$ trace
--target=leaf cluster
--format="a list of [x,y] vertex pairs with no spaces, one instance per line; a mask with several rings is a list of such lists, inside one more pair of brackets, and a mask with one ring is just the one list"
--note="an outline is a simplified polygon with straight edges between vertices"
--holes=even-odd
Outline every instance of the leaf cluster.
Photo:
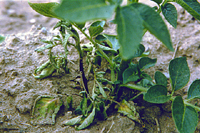
[[[189,82],[190,73],[185,56],[171,60],[169,64],[169,71],[171,88],[172,92],[168,91],[168,80],[165,75],[158,71],[154,75],[155,82],[144,70],[156,65],[157,59],[152,59],[148,57],[149,53],[145,52],[145,48],[141,43],[143,35],[148,31],[164,44],[169,50],[174,51],[169,32],[165,23],[160,14],[162,12],[167,21],[175,28],[177,27],[177,12],[175,6],[170,2],[175,2],[179,4],[188,11],[191,15],[200,20],[200,8],[199,3],[195,0],[152,0],[157,3],[157,7],[152,8],[147,5],[138,2],[138,0],[128,0],[128,5],[121,6],[122,0],[62,0],[61,3],[28,3],[32,8],[39,13],[48,17],[52,17],[60,19],[54,28],[59,28],[61,34],[48,41],[44,41],[47,45],[36,50],[40,52],[48,48],[49,59],[47,62],[35,70],[35,74],[41,72],[38,78],[42,79],[52,74],[56,69],[59,70],[60,68],[67,69],[67,57],[68,51],[67,46],[71,45],[75,47],[79,54],[79,70],[81,73],[81,77],[83,84],[84,91],[80,92],[83,98],[75,112],[78,116],[64,122],[63,124],[73,126],[78,130],[81,130],[88,127],[97,119],[105,120],[110,112],[117,110],[117,111],[133,120],[140,122],[139,114],[135,108],[133,100],[140,95],[143,95],[143,99],[148,102],[158,104],[164,103],[170,100],[172,101],[172,115],[178,131],[182,133],[187,132],[194,132],[197,125],[197,113],[200,109],[197,105],[192,105],[190,101],[200,97],[199,85],[199,80],[195,80],[189,88],[187,100],[175,95],[175,91],[182,89]],[[114,18],[111,22],[117,26],[117,35],[111,35],[103,33],[106,20],[111,18],[115,14]],[[110,78],[104,78],[105,72],[99,71],[103,58],[107,61],[110,72]],[[52,56],[51,49],[58,45],[64,46],[65,54],[61,56]],[[88,88],[88,74],[92,72],[94,79],[92,88]],[[81,44],[79,35],[80,31],[90,42],[85,44]],[[132,91],[130,95],[124,95],[126,88],[140,91],[139,94]],[[87,71],[84,70],[83,63],[84,53],[86,53],[87,62]],[[132,58],[141,57],[136,64],[132,63]],[[84,26],[86,22],[91,22],[89,27]],[[70,43],[69,38],[74,39],[74,43]],[[92,90],[91,94],[89,90]]]

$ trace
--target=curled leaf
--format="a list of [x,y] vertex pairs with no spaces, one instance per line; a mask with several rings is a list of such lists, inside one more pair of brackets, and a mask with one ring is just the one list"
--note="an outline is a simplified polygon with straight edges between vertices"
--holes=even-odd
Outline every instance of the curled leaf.
[[95,116],[95,111],[96,113],[95,109],[96,110],[94,107],[91,113],[90,113],[88,117],[84,120],[82,124],[75,129],[80,130],[81,130],[89,126],[93,121]]
[[48,124],[55,124],[55,119],[56,115],[60,109],[60,108],[62,105],[62,100],[61,102],[60,98],[52,96],[46,95],[42,96],[39,96],[35,101],[35,102],[32,112],[32,123],[36,125],[39,124],[43,125]]
[[118,112],[123,114],[127,116],[129,118],[133,120],[137,120],[138,122],[139,118],[138,120],[139,116],[139,113],[137,113],[135,108],[134,105],[132,105],[129,103],[124,99],[123,98],[122,102],[121,102],[119,107],[118,108]]

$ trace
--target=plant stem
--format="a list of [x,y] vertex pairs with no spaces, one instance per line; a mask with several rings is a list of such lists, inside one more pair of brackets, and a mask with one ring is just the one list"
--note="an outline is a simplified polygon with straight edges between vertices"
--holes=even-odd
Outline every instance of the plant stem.
[[98,44],[95,42],[94,42],[92,38],[87,35],[84,31],[77,26],[75,25],[77,24],[73,24],[76,28],[80,30],[87,38],[95,47],[103,56],[109,63],[111,66],[112,68],[114,65],[112,61],[111,61],[109,57],[105,54],[101,48],[99,48]]
[[199,107],[187,102],[187,101],[184,100],[184,104],[188,106],[190,106],[197,110],[199,112],[200,111],[200,107]]
[[119,86],[122,87],[126,87],[130,89],[138,90],[142,92],[147,92],[148,90],[149,89],[141,86],[140,86],[132,84],[123,84]]
[[76,47],[79,53],[79,64],[82,80],[84,89],[85,89],[88,94],[89,94],[88,86],[87,82],[87,78],[85,76],[83,65],[83,52],[80,45],[80,41],[79,37],[75,37],[74,35],[74,38],[76,42]]

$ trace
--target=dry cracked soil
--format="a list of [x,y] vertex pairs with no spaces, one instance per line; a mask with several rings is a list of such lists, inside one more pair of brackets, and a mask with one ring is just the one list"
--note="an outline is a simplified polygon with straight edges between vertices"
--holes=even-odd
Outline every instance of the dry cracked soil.
[[[74,117],[73,111],[60,111],[57,116],[55,125],[43,124],[35,125],[31,124],[31,112],[35,99],[41,95],[61,95],[63,96],[72,95],[73,99],[73,109],[75,109],[79,104],[82,98],[77,96],[81,90],[81,86],[77,84],[79,75],[78,66],[78,52],[72,48],[69,48],[69,53],[68,60],[70,60],[68,66],[70,70],[70,74],[59,74],[55,73],[51,76],[41,80],[35,79],[32,75],[35,69],[43,63],[47,61],[48,57],[46,52],[40,53],[33,51],[40,46],[45,45],[41,41],[41,39],[50,39],[52,36],[57,34],[57,31],[53,31],[52,27],[56,24],[58,20],[42,16],[31,9],[26,1],[14,0],[4,0],[0,2],[0,34],[6,36],[6,38],[4,42],[0,44],[0,132],[5,133],[25,132],[46,133],[50,132],[57,133],[142,133],[177,133],[172,117],[171,110],[171,103],[169,102],[162,104],[149,104],[135,101],[140,108],[140,118],[143,124],[138,123],[118,113],[114,113],[109,116],[107,120],[103,121],[97,121],[93,124],[84,130],[76,131],[74,127],[66,126],[62,126],[63,121]],[[147,50],[150,52],[149,58],[158,58],[155,67],[148,69],[147,73],[153,77],[155,72],[158,70],[164,73],[169,79],[168,66],[171,59],[183,56],[187,57],[187,59],[191,74],[189,84],[181,90],[176,93],[176,95],[181,95],[185,98],[187,95],[187,91],[190,84],[196,79],[200,78],[200,22],[194,18],[178,5],[176,5],[178,12],[178,24],[176,30],[166,22],[169,29],[176,53],[171,52],[159,41],[152,35],[147,32],[143,38],[142,42]],[[116,34],[115,27],[108,22],[104,32],[111,34]],[[56,54],[64,51],[58,47],[54,51]],[[199,122],[195,133],[200,133],[200,122]],[[89,81],[89,88],[92,88],[92,82]],[[82,43],[87,42],[83,36],[82,39]],[[48,2],[51,0],[45,0],[41,2]],[[137,63],[138,58],[134,59]],[[150,2],[143,0],[148,4]],[[105,67],[103,70],[107,72]],[[198,100],[196,104],[200,104]]]

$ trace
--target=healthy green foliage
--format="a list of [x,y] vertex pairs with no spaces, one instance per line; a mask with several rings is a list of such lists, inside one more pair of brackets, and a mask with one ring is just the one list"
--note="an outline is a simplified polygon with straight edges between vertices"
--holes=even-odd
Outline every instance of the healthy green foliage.
[[176,28],[177,24],[177,11],[174,5],[170,4],[171,3],[167,3],[163,6],[161,6],[162,12],[166,20],[175,28]]
[[179,129],[180,133],[194,133],[198,123],[198,115],[195,109],[189,106],[186,106],[184,117],[183,123],[182,123],[183,125],[181,130],[180,131]]
[[165,75],[159,71],[156,71],[154,78],[155,78],[156,84],[165,86],[166,88],[167,86],[167,79]]
[[174,99],[174,100],[172,104],[172,115],[177,128],[179,131],[183,128],[183,122],[184,118],[185,108],[182,97],[178,96]]
[[167,102],[170,98],[172,96],[167,96],[167,88],[161,85],[157,85],[150,87],[146,94],[144,96],[144,100],[145,100],[151,103],[163,103]]
[[146,29],[152,34],[158,38],[169,50],[174,51],[171,40],[169,32],[167,28],[167,27],[159,14],[152,8],[146,5],[139,3],[134,3],[130,5],[130,6],[135,8],[140,14],[143,20],[143,24]]
[[0,43],[2,43],[5,39],[5,37],[0,35]]
[[200,80],[195,80],[190,86],[188,92],[188,97],[186,98],[191,99],[196,98],[200,98]]
[[169,67],[170,81],[171,79],[172,88],[175,92],[176,91],[184,87],[188,82],[190,78],[190,72],[186,59],[186,57],[179,57],[181,58],[172,59],[174,60],[170,61]]
[[59,18],[53,11],[55,8],[59,6],[59,3],[54,2],[46,3],[32,3],[28,2],[28,3],[32,9],[41,14],[42,15],[46,16],[47,17],[58,18],[59,20]]
[[140,79],[139,75],[138,74],[138,65],[134,64],[132,65],[123,72],[123,84],[125,84],[132,81],[134,82]]
[[152,59],[148,57],[142,57],[139,61],[139,68],[142,69],[146,69],[152,67],[156,64],[157,60],[158,59]]
[[[139,47],[142,37],[143,32],[143,28],[142,24],[143,22],[140,15],[136,9],[130,6],[124,6],[126,7],[118,8],[117,7],[117,11],[115,20],[117,23],[117,31],[119,39],[120,47],[120,52],[122,59],[126,60],[131,59],[134,57],[134,53],[136,52]],[[133,18],[135,19],[132,19]]]
[[176,0],[176,2],[180,5],[186,10],[194,17],[199,20],[200,20],[200,3],[196,0]]
[[162,3],[162,0],[151,0],[157,3],[158,5]]
[[193,133],[195,130],[198,123],[198,115],[196,111],[193,107],[189,106],[185,106],[182,98],[183,97],[177,96],[174,100],[172,104],[172,115],[175,122],[176,126],[180,133]]
[[85,22],[91,20],[102,19],[106,19],[110,18],[114,11],[115,7],[115,5],[110,5],[105,2],[105,0],[75,0],[77,1],[71,0],[62,0],[59,6],[54,11],[56,15],[65,20],[69,20],[70,21],[79,23],[80,22]]

